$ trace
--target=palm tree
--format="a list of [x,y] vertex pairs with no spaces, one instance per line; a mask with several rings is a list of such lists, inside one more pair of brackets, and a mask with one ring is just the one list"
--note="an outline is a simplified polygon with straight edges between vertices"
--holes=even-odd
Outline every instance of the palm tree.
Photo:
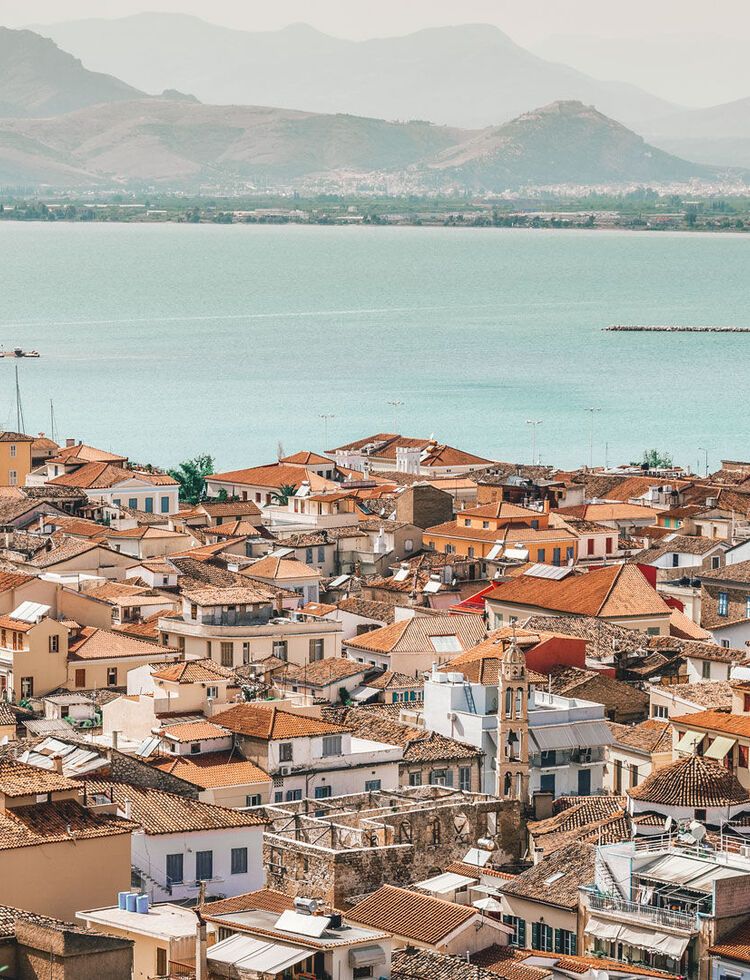
[[175,469],[169,470],[168,474],[180,484],[179,496],[183,501],[194,504],[201,500],[205,491],[205,477],[214,472],[214,462],[212,456],[205,454],[201,454],[192,459],[185,460]]
[[271,500],[283,506],[288,504],[290,497],[294,495],[296,491],[296,485],[281,485],[279,490],[271,494]]

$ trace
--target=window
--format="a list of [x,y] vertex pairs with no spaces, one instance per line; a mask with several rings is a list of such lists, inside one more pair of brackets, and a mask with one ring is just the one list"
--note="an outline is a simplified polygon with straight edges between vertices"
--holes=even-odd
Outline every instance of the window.
[[750,595],[747,595],[745,601],[745,618],[750,620]]
[[720,556],[712,556],[711,561],[711,569],[719,569],[721,560]]
[[111,667],[107,669],[107,687],[113,687],[117,686],[118,680],[118,672],[116,667]]
[[544,923],[538,922],[532,923],[532,948],[538,950],[552,953],[554,940],[552,927]]
[[324,736],[322,740],[322,751],[323,757],[328,757],[341,755],[342,745],[342,739],[341,735],[332,735],[328,736]]
[[293,747],[291,742],[279,743],[279,761],[283,763],[288,762],[292,762],[293,758]]
[[718,592],[718,602],[717,615],[724,617],[728,616],[729,597],[728,593],[724,591]]
[[659,628],[657,627],[648,627],[646,631],[648,636],[655,636],[659,635]]
[[246,799],[245,803],[246,807],[251,807],[260,806],[262,801],[260,794],[252,794],[250,795],[246,795]]
[[552,565],[559,566],[561,562],[561,548],[555,547],[553,550],[553,554]]
[[464,792],[471,792],[471,767],[467,766],[459,767],[459,789]]
[[545,563],[546,554],[546,550],[543,548],[538,548],[537,551],[537,562],[541,563]]
[[711,676],[711,662],[708,660],[703,660],[701,664],[701,669],[702,679],[709,680]]
[[208,699],[212,700],[216,700],[219,695],[219,690],[218,686],[209,686],[206,690],[206,695]]
[[190,618],[193,620],[197,620],[198,608],[194,602],[190,607]]
[[128,503],[128,508],[131,509],[138,509],[138,502],[137,498],[129,498]]
[[274,801],[275,803],[279,803],[283,802],[283,791],[277,790],[274,794]]
[[636,787],[638,783],[638,766],[635,764],[631,764],[629,768],[630,768],[630,788]]
[[170,498],[167,496],[162,496],[160,499],[160,507],[161,513],[169,513],[170,505]]
[[[722,639],[721,642],[721,646],[724,648],[728,648],[730,647],[730,643],[729,639]],[[729,679],[730,671],[728,671],[728,678],[726,679]]]
[[75,669],[75,686],[79,688],[85,688],[86,684],[86,673],[85,669]]
[[312,663],[324,659],[324,638],[309,639],[309,662]]
[[430,772],[430,784],[451,787],[453,786],[453,774],[452,770],[444,769],[435,769]]
[[587,555],[592,556],[594,553],[594,549],[595,543],[594,539],[589,538],[587,541]]
[[555,794],[555,773],[550,774],[542,774],[540,778],[540,791]]
[[373,969],[372,965],[368,965],[364,966],[355,966],[352,971],[353,980],[366,980],[373,976]]
[[556,764],[556,750],[543,750],[541,753],[541,768],[554,767]]
[[248,852],[246,847],[231,848],[231,874],[246,874],[248,870]]
[[286,802],[300,801],[302,798],[302,792],[301,787],[297,789],[293,789],[286,792]]
[[489,526],[489,521],[483,521],[482,524],[482,528],[485,529],[489,529],[490,525]]
[[467,550],[467,555],[470,559],[475,557],[475,550],[473,546],[469,546]]
[[325,562],[325,548],[321,546],[317,550],[317,561],[321,564]]
[[739,744],[738,747],[738,763],[739,767],[747,769],[748,768],[749,752],[747,745]]
[[10,486],[16,486],[18,477],[17,476],[17,470],[8,470],[8,481]]
[[375,792],[380,791],[381,787],[381,779],[372,779],[365,782],[365,792]]
[[196,851],[196,881],[210,880],[213,876],[213,851]]
[[665,705],[655,704],[652,707],[652,718],[664,719],[668,718],[668,709]]
[[192,742],[190,745],[190,754],[195,755],[200,753],[201,747],[200,742]]
[[321,786],[315,787],[314,794],[314,799],[326,799],[332,797],[332,790],[331,786],[327,785],[325,786]]
[[616,794],[621,794],[622,790],[623,776],[623,761],[618,759],[614,764],[614,789]]
[[246,641],[242,643],[242,660],[243,664],[247,664],[251,662],[250,651],[250,643]]
[[154,497],[146,497],[145,500],[145,513],[153,513],[154,509]]
[[167,884],[183,883],[184,877],[184,857],[181,852],[176,854],[167,854],[166,859],[166,872]]
[[313,547],[307,547],[305,554],[305,560],[306,564],[313,564]]
[[227,667],[233,667],[233,642],[222,641],[220,644],[220,661],[222,666]]
[[574,547],[571,546],[566,548],[566,560],[570,562],[574,560],[575,551]]
[[274,640],[272,647],[272,655],[278,659],[283,661],[287,661],[288,657],[287,651],[288,647],[287,641],[283,640]]
[[502,918],[504,923],[513,927],[514,932],[510,939],[510,945],[525,948],[526,942],[526,924],[524,920],[516,916],[504,914]]
[[439,819],[435,819],[432,824],[431,831],[432,837],[432,841],[433,845],[439,845],[441,842],[441,827]]
[[22,698],[28,698],[33,697],[34,685],[34,681],[33,677],[21,677],[21,694]]
[[167,951],[164,947],[157,947],[156,952],[156,975],[159,977],[168,976]]
[[574,932],[564,929],[555,929],[555,952],[565,955],[576,955],[577,951],[577,938]]
[[422,786],[422,775],[421,771],[409,773],[409,786]]
[[16,445],[11,443],[10,448],[10,457],[16,457],[17,449]]
[[471,526],[471,520],[465,518],[464,521],[464,526],[469,527]]

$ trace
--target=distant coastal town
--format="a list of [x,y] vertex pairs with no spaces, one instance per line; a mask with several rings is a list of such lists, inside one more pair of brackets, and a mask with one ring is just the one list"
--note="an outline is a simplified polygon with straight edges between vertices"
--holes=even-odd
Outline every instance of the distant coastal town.
[[0,857],[2,954],[13,967],[32,955],[60,965],[73,947],[79,974],[215,980],[232,977],[421,980],[572,980],[735,976],[746,964],[750,737],[750,461],[728,460],[699,476],[675,465],[667,452],[649,448],[634,462],[569,470],[491,459],[432,437],[379,431],[338,446],[302,447],[228,471],[207,454],[168,469],[75,439],[5,430],[0,433]]

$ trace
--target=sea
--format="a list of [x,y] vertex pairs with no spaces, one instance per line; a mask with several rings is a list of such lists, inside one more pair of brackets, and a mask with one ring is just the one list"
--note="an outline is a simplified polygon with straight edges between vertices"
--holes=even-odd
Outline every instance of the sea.
[[17,428],[16,365],[25,431],[54,433],[120,452],[139,462],[169,466],[202,452],[212,454],[218,471],[256,465],[304,448],[321,451],[382,430],[436,439],[493,459],[569,466],[629,462],[654,447],[696,471],[717,467],[721,458],[750,458],[750,334],[606,333],[611,324],[750,325],[750,236],[691,233],[390,227],[29,223],[0,223],[0,347],[38,349],[39,359],[0,359],[0,427]]

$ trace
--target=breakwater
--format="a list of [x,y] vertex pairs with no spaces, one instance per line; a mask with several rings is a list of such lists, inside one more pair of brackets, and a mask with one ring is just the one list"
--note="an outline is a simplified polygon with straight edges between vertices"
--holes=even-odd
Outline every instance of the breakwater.
[[657,332],[680,333],[750,333],[750,327],[726,326],[692,326],[670,325],[612,325],[602,329],[606,332]]

